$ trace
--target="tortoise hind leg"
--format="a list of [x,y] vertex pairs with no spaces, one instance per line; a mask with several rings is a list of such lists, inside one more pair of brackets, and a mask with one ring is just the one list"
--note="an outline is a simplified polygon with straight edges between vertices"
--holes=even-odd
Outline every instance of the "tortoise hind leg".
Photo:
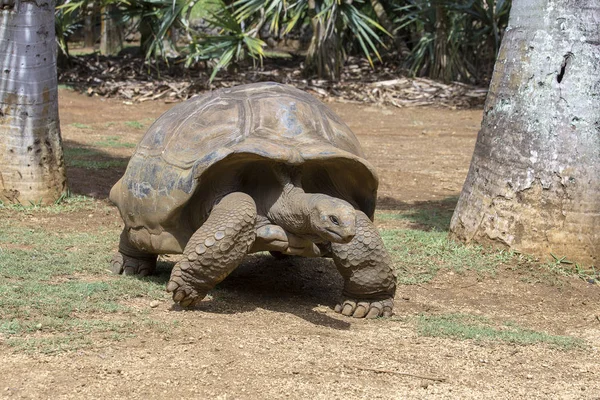
[[257,212],[255,202],[248,194],[236,192],[226,196],[214,207],[206,221],[191,237],[183,252],[183,260],[177,263],[173,269],[166,290],[173,293],[173,300],[185,307],[194,305],[200,302],[210,290],[220,282],[239,265],[252,246],[255,239],[255,224]]
[[375,226],[364,213],[357,211],[356,228],[356,236],[347,244],[331,243],[332,254],[335,265],[345,281],[343,293],[345,300],[336,306],[336,311],[348,316],[360,318],[375,318],[381,316],[392,316],[393,302],[396,289],[396,279],[393,269],[392,261]]
[[153,274],[156,267],[157,255],[145,252],[138,249],[130,243],[126,230],[123,230],[120,236],[119,250],[113,257],[111,261],[111,271],[116,274],[145,276]]

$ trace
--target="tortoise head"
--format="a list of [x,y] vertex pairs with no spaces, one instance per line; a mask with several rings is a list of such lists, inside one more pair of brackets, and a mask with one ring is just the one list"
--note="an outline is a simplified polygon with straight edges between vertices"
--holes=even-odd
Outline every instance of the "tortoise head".
[[356,212],[353,206],[344,200],[324,195],[315,195],[310,212],[310,222],[313,232],[323,239],[330,242],[337,243],[347,243],[356,235]]

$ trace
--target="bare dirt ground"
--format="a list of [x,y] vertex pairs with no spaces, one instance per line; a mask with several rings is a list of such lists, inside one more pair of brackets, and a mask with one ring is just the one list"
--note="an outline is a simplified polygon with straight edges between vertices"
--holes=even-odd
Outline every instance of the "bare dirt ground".
[[[390,319],[366,321],[342,317],[331,311],[342,285],[335,272],[322,263],[296,262],[260,266],[252,259],[219,286],[210,299],[193,310],[185,311],[173,306],[167,294],[156,308],[143,298],[128,303],[165,324],[166,331],[152,329],[118,341],[98,340],[91,349],[53,355],[18,353],[0,344],[0,398],[204,399],[263,399],[279,398],[306,399],[600,399],[600,287],[574,278],[551,284],[524,278],[519,270],[500,269],[495,277],[441,272],[431,283],[400,287],[396,299],[396,315]],[[453,208],[465,178],[481,117],[481,110],[454,110],[426,108],[398,109],[351,104],[329,103],[358,136],[368,156],[380,172],[379,210]],[[125,131],[105,122],[137,121],[148,127],[152,120],[173,105],[154,102],[126,106],[122,101],[90,98],[64,90],[60,91],[62,131],[67,149],[93,144],[109,135],[122,136],[124,142],[136,143],[145,131],[132,123]],[[529,328],[558,335],[570,335],[585,340],[585,346],[567,351],[544,344],[527,345],[425,337],[416,332],[412,318],[419,314],[461,313],[479,315],[498,321],[510,320]],[[72,168],[68,171],[72,191],[105,200],[112,184],[121,176],[125,166],[96,170]],[[121,224],[116,208],[112,214],[80,213],[45,218],[31,223],[51,224],[58,229],[94,229],[95,225]],[[133,148],[113,148],[108,155],[115,160],[127,160]],[[395,222],[382,221],[386,228]]]

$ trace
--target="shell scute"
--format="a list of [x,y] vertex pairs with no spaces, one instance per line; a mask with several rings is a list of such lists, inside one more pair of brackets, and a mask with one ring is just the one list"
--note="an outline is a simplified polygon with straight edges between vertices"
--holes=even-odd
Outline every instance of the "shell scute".
[[214,102],[203,109],[201,114],[196,117],[187,119],[185,123],[179,126],[176,134],[171,137],[163,153],[163,158],[167,162],[187,169],[200,160],[204,163],[210,163],[218,154],[218,149],[229,148],[243,139],[243,133],[245,125],[245,110],[242,102],[230,99]]
[[303,143],[314,141],[321,141],[323,136],[321,119],[310,103],[298,99],[290,96],[262,96],[264,97],[252,98],[253,121],[251,128],[252,136],[269,138],[278,141],[289,141],[289,139]]

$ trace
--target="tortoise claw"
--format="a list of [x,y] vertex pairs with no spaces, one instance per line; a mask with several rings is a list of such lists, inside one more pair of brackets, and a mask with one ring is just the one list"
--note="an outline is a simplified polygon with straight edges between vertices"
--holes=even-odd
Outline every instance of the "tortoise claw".
[[371,319],[379,317],[389,317],[393,315],[393,307],[394,303],[392,298],[374,301],[372,300],[362,300],[358,301],[353,299],[347,299],[336,305],[334,311],[346,316],[351,316],[355,318],[362,318]]
[[111,272],[115,274],[147,276],[153,274],[156,268],[156,257],[142,258],[137,258],[125,255],[117,251],[111,260]]

